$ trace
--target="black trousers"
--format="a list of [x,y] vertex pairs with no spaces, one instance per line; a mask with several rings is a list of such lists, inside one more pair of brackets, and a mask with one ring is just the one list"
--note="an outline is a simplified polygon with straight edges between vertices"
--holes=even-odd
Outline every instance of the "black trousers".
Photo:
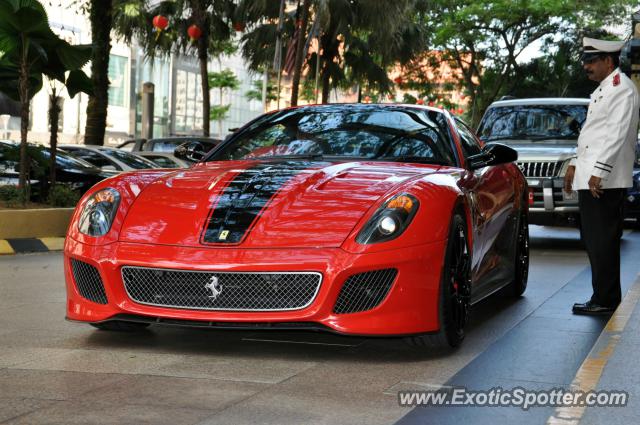
[[581,238],[586,248],[591,266],[593,294],[590,301],[600,305],[610,307],[616,307],[621,301],[620,266],[620,241],[622,236],[623,220],[623,205],[626,189],[605,189],[603,194],[598,198],[593,197],[589,190],[579,190],[578,195],[581,220]]

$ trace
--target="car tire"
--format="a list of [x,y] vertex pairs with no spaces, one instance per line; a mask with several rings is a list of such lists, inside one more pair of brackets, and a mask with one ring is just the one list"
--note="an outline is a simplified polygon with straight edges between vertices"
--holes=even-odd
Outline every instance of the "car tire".
[[464,328],[468,319],[471,288],[470,271],[471,259],[470,255],[466,222],[461,213],[456,212],[452,219],[446,248],[444,264],[441,276],[438,312],[439,316],[440,328],[437,333],[426,334],[417,336],[407,337],[406,340],[411,346],[440,348],[447,347],[456,347],[461,344],[465,336]]
[[127,332],[135,332],[140,331],[146,328],[151,324],[147,323],[131,322],[119,321],[106,321],[108,322],[94,323],[90,325],[100,330],[106,331]]
[[509,284],[510,295],[517,298],[523,295],[527,287],[529,264],[529,235],[528,218],[526,212],[521,213],[519,220],[514,261],[514,280]]

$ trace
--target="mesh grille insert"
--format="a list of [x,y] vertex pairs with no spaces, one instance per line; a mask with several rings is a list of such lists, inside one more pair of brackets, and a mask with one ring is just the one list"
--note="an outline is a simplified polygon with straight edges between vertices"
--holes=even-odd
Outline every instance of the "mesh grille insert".
[[147,268],[126,266],[121,269],[126,291],[130,298],[138,303],[159,306],[207,310],[270,311],[293,310],[304,308],[311,304],[319,289],[321,281],[321,274],[314,272],[286,273],[252,272],[210,272]]
[[98,270],[93,266],[87,263],[75,259],[71,259],[72,271],[77,288],[81,296],[93,302],[100,304],[107,304],[107,299],[103,283]]
[[564,161],[539,161],[537,162],[517,162],[518,166],[526,177],[557,177],[561,170]]
[[379,305],[384,299],[388,293],[397,275],[397,269],[383,269],[381,270],[373,271],[356,274],[349,277],[343,286],[338,297],[333,311],[338,314],[359,312],[369,310]]

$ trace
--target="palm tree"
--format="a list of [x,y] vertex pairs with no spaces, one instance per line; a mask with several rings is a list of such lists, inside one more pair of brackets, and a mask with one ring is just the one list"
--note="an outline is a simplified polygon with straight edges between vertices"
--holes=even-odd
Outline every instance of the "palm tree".
[[[320,58],[315,52],[306,58],[306,68],[313,71],[317,63],[322,83],[322,103],[328,103],[330,89],[338,87],[345,83],[371,85],[383,92],[389,90],[391,84],[386,74],[386,68],[395,62],[409,60],[421,47],[422,37],[412,19],[414,0],[378,1],[354,0],[313,0],[310,5],[310,22],[318,23],[319,31]],[[269,65],[274,58],[277,32],[277,2],[244,0],[237,9],[246,12],[246,18],[251,28],[242,38],[243,44],[242,53],[253,71]],[[295,26],[292,16],[287,14],[282,33],[285,40],[293,37]],[[301,67],[305,66],[305,57],[296,55]],[[300,12],[305,13],[306,0]],[[304,24],[301,32],[308,30]],[[297,98],[292,97],[292,103],[297,102]],[[294,81],[293,91],[298,84]]]
[[29,100],[41,89],[43,75],[64,83],[71,98],[80,91],[91,93],[92,87],[88,78],[81,69],[91,57],[91,46],[72,46],[53,33],[49,27],[46,13],[42,5],[37,0],[23,0],[19,2],[8,0],[0,0],[0,44],[2,51],[0,58],[0,91],[21,103],[21,132],[19,185],[23,192],[23,202],[29,199],[28,178],[28,165],[27,140],[29,120]]
[[[167,56],[173,53],[196,54],[199,63],[203,101],[203,135],[210,136],[210,91],[208,75],[208,62],[211,57],[215,57],[226,51],[225,42],[229,40],[231,35],[230,25],[235,7],[235,0],[166,0],[153,3],[147,0],[129,0],[126,5],[114,15],[114,30],[127,42],[131,42],[134,37],[141,45],[150,59],[158,55]],[[153,18],[158,15],[166,17],[170,23],[165,31],[157,32],[152,25]],[[192,35],[199,33],[197,37],[190,37],[190,30]],[[194,26],[198,29],[194,31],[189,29]]]
[[94,47],[91,62],[91,78],[93,86],[93,94],[89,98],[86,111],[85,138],[85,144],[94,145],[103,145],[104,141],[108,106],[108,90],[109,86],[108,73],[109,59],[111,47],[110,40],[113,19],[114,3],[122,3],[117,0],[90,0],[87,5],[91,27],[92,42]]

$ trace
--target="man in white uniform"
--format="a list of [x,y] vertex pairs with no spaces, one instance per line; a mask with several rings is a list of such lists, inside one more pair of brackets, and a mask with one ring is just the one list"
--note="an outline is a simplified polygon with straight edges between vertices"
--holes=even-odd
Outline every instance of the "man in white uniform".
[[573,304],[573,314],[611,314],[621,301],[620,270],[620,245],[623,217],[622,210],[626,188],[632,186],[633,165],[637,140],[640,102],[635,84],[619,69],[619,56],[624,42],[599,40],[585,37],[583,41],[583,66],[589,78],[601,83],[592,94],[587,116],[578,140],[577,156],[569,167],[565,177],[565,191],[577,190],[581,220],[581,237],[585,245],[591,265],[593,294],[588,302]]

